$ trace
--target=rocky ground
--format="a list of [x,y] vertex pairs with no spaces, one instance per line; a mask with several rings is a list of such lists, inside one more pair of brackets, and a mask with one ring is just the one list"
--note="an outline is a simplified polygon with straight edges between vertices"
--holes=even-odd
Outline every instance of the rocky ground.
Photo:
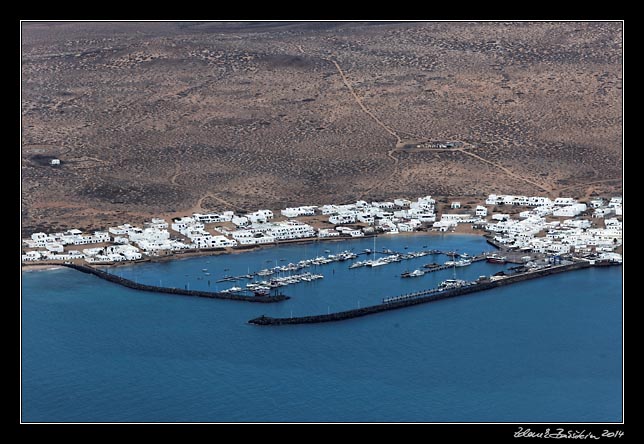
[[[507,23],[498,22],[342,23],[64,23],[25,22],[22,26],[22,233],[71,227],[98,228],[157,215],[186,214],[193,210],[255,209],[422,195],[480,197],[492,192],[583,196],[621,194],[623,152],[622,129],[622,24],[617,22]],[[409,140],[457,140],[465,144],[457,149],[400,148]],[[60,166],[48,165],[51,158],[60,158]]]

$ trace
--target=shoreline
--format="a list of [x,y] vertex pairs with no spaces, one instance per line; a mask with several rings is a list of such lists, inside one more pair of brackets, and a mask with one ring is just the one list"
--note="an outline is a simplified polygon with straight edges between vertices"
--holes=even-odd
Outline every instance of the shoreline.
[[[235,254],[241,254],[279,246],[296,244],[296,245],[321,242],[338,242],[356,240],[367,238],[385,236],[392,236],[392,237],[420,235],[425,236],[441,236],[445,235],[450,236],[458,235],[463,236],[475,236],[486,237],[484,231],[474,230],[469,229],[475,232],[467,232],[470,230],[440,232],[431,230],[427,231],[422,231],[402,232],[395,234],[382,233],[355,238],[312,238],[296,239],[267,244],[250,246],[246,248],[227,248],[219,250],[187,250],[177,253],[173,253],[161,256],[154,256],[136,261],[126,261],[107,264],[102,264],[90,265],[81,260],[72,262],[99,268],[114,268],[151,262],[156,263],[162,263],[177,260],[189,259],[199,257]],[[53,270],[64,268],[65,264],[61,262],[21,263],[21,271],[27,271],[31,272]],[[465,226],[472,224],[462,224]]]

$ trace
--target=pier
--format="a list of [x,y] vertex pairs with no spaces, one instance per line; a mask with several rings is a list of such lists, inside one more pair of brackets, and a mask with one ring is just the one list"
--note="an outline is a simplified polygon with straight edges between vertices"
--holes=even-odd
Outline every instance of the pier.
[[455,288],[443,290],[434,289],[422,291],[412,295],[405,295],[401,297],[386,298],[382,304],[375,305],[362,308],[327,314],[298,317],[278,318],[263,316],[249,320],[248,323],[255,325],[264,326],[307,324],[328,322],[345,320],[382,312],[464,295],[525,281],[550,275],[587,268],[594,266],[588,261],[579,261],[571,264],[553,266],[516,274],[494,280],[486,280]]
[[165,287],[142,284],[106,272],[89,266],[70,263],[61,265],[84,273],[91,274],[107,281],[129,288],[142,291],[188,296],[208,298],[263,303],[270,303],[283,301],[290,298],[285,295],[274,295],[250,296],[237,294],[218,292],[212,292]]

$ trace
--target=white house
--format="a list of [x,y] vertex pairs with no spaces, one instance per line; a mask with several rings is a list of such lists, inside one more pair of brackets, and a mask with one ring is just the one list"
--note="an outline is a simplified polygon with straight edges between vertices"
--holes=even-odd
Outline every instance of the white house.
[[22,255],[22,261],[25,262],[29,262],[36,261],[40,260],[41,256],[41,254],[37,251],[29,251]]
[[292,218],[302,216],[313,216],[315,213],[316,206],[304,206],[298,207],[288,208],[281,210],[281,214],[286,217]]
[[567,206],[572,205],[577,203],[578,202],[574,199],[570,197],[559,197],[554,200],[553,204],[557,206]]
[[267,233],[275,238],[275,239],[280,240],[296,239],[300,238],[315,237],[316,235],[315,229],[310,225],[294,221],[288,221],[286,222],[281,222],[273,223],[268,229]]
[[409,207],[411,203],[411,201],[407,199],[394,199],[394,204],[398,207]]
[[242,216],[233,216],[231,220],[232,223],[238,227],[243,227],[247,226],[251,224],[250,220],[246,217]]
[[395,204],[394,202],[373,202],[370,204],[374,207],[379,208],[384,208],[389,209],[394,208]]
[[53,243],[48,243],[45,248],[50,252],[61,253],[64,251],[64,248],[62,244],[51,242]]
[[145,228],[150,228],[167,229],[169,225],[168,224],[164,219],[160,218],[152,218],[150,222],[143,223]]
[[355,214],[350,214],[347,213],[343,214],[339,214],[331,215],[329,218],[329,222],[333,224],[341,224],[354,223],[356,222],[356,218]]
[[604,202],[602,198],[601,200],[600,198],[598,199],[594,199],[590,200],[590,207],[594,209],[597,208],[604,206]]
[[591,226],[591,222],[585,219],[567,219],[565,220],[564,220],[562,225],[565,227],[570,227],[579,228],[583,229],[592,227]]
[[501,221],[505,221],[510,219],[510,215],[509,214],[499,213],[495,213],[492,215],[492,219],[494,220]]
[[614,208],[612,207],[607,207],[603,208],[596,208],[592,216],[592,217],[597,218],[604,218],[615,214]]
[[460,209],[461,207],[461,203],[458,201],[453,201],[455,202],[451,202],[450,207],[452,209]]
[[442,220],[433,223],[433,228],[439,231],[443,231],[444,232],[451,228],[455,227],[457,224],[457,220],[446,220],[440,219]]
[[231,221],[234,215],[233,211],[226,211],[222,213],[206,213],[208,214],[194,213],[193,218],[203,223],[216,223],[227,222]]
[[612,197],[609,202],[608,206],[611,207],[622,206],[622,197]]
[[553,211],[552,215],[556,217],[573,217],[578,215],[587,210],[586,204],[580,203],[575,203],[575,204],[564,206],[557,208]]
[[252,213],[247,214],[246,216],[251,223],[265,223],[273,219],[274,215],[271,210],[259,210]]
[[55,158],[50,160],[50,165],[60,165],[60,159]]
[[318,237],[321,238],[333,237],[337,237],[341,234],[337,231],[332,229],[319,229],[318,232]]
[[488,211],[486,207],[479,205],[477,205],[475,211],[475,215],[481,217],[486,217],[488,213]]
[[247,230],[237,230],[232,233],[233,238],[237,241],[239,245],[254,245],[271,243],[275,242],[275,238],[259,230],[253,229]]
[[373,225],[375,220],[374,216],[368,213],[359,213],[356,217],[357,221],[368,224],[369,225]]

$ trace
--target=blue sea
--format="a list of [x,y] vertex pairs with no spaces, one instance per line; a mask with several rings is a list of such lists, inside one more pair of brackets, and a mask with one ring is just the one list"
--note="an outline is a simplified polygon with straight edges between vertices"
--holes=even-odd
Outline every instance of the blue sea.
[[[348,269],[349,261],[317,266],[307,271],[323,274],[325,279],[283,287],[282,291],[292,299],[274,304],[216,300],[134,291],[70,269],[22,272],[21,327],[22,422],[617,422],[622,421],[622,267],[581,270],[460,297],[344,321],[310,325],[263,327],[246,324],[256,316],[299,316],[332,312],[379,303],[382,298],[433,287],[446,278],[472,279],[499,271],[505,266],[483,263],[402,280],[400,273],[430,262],[445,262],[446,256],[428,256],[380,267]],[[214,282],[225,275],[238,275],[349,249],[357,253],[374,246],[371,239],[274,247],[240,254],[199,257],[160,263],[148,263],[114,268],[109,271],[142,283],[192,289],[221,290],[236,284]],[[454,250],[474,254],[493,250],[480,236],[379,236],[376,248],[405,252],[427,249]]]

